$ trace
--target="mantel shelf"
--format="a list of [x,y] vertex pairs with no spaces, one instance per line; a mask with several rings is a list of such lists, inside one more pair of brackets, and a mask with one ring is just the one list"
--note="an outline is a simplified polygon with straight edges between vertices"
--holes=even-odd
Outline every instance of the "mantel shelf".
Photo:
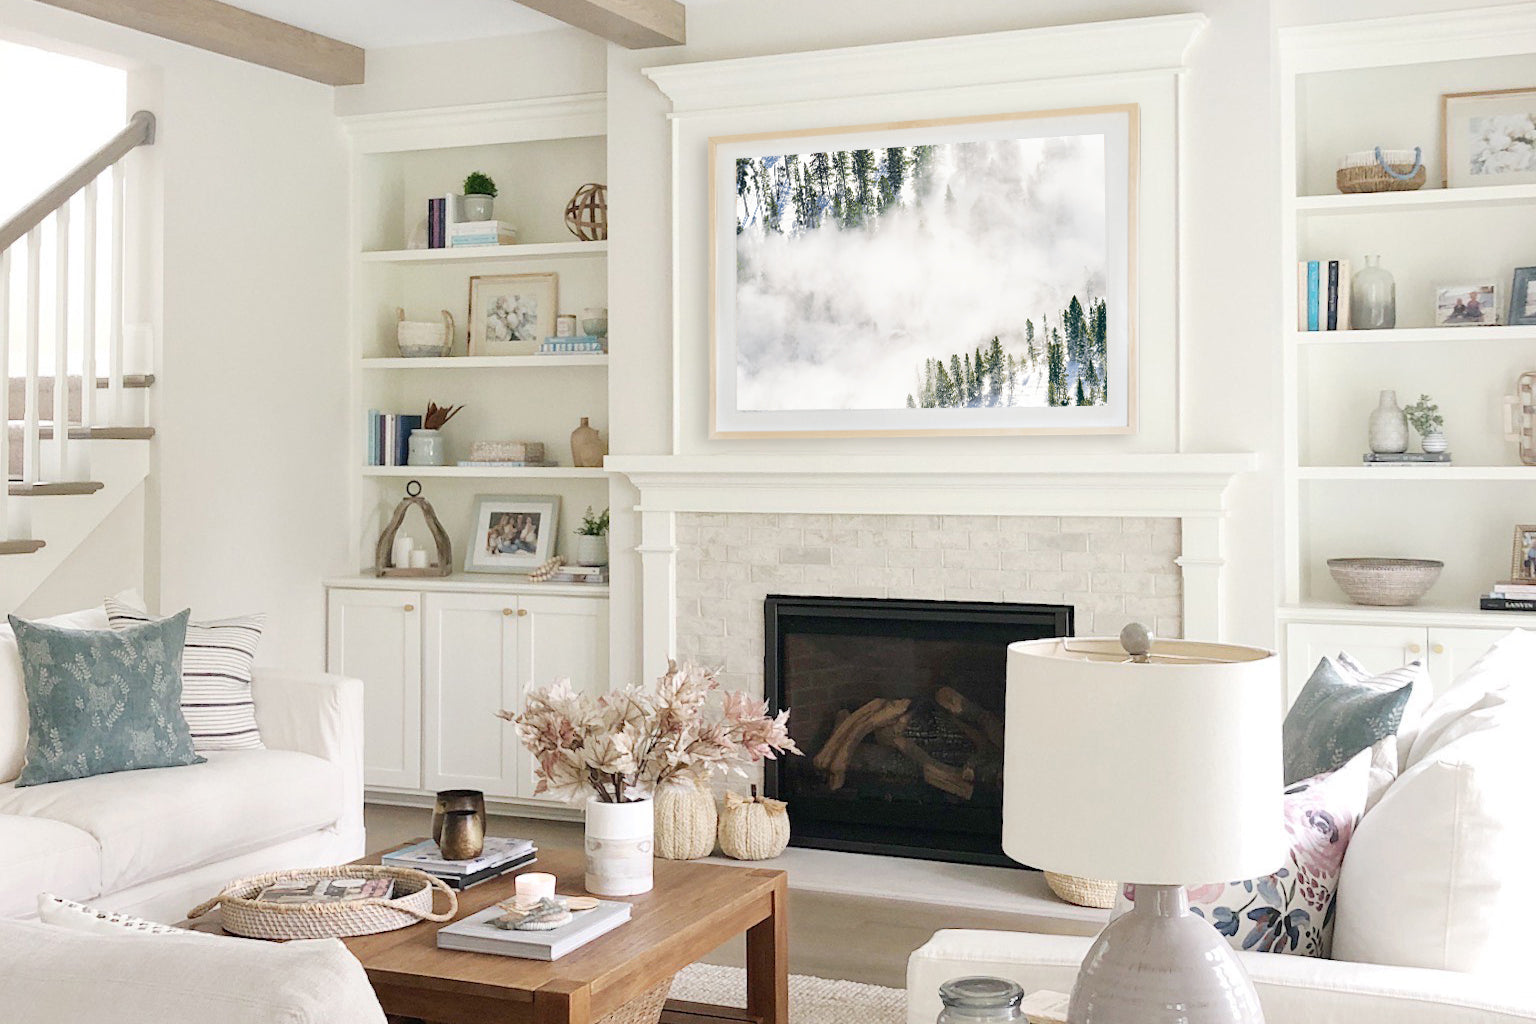
[[520,369],[555,367],[607,367],[609,358],[607,353],[559,353],[544,355],[422,358],[373,357],[360,360],[360,367],[366,370],[453,370]]
[[1398,607],[1363,606],[1339,602],[1305,601],[1298,604],[1283,606],[1277,611],[1282,621],[1330,623],[1489,628],[1536,628],[1536,613],[1481,611],[1473,601],[1470,605],[1417,605]]
[[1401,213],[1416,210],[1444,210],[1478,206],[1494,206],[1526,204],[1536,202],[1536,184],[1455,188],[1439,188],[1391,192],[1303,196],[1295,198],[1294,205],[1297,212],[1306,215]]
[[366,263],[390,263],[427,264],[447,262],[509,262],[606,256],[608,249],[607,241],[573,241],[565,242],[475,246],[433,249],[377,250],[362,252],[360,258]]
[[1290,335],[1294,343],[1304,345],[1329,345],[1456,342],[1468,344],[1496,342],[1536,342],[1536,325],[1518,325],[1514,326],[1480,326],[1409,328],[1381,330],[1315,331],[1291,331]]
[[606,479],[609,474],[603,468],[567,467],[443,466],[439,467],[408,466],[365,466],[360,470],[365,477],[434,478],[534,478],[557,479]]
[[1503,465],[1495,466],[1445,464],[1396,465],[1322,466],[1300,466],[1295,471],[1297,478],[1303,480],[1344,481],[1404,481],[1446,483],[1455,482],[1536,482],[1536,467]]

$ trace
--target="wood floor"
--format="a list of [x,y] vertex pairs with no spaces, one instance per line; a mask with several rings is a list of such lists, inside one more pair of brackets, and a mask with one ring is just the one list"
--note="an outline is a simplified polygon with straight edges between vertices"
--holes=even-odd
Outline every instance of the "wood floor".
[[[790,899],[790,972],[905,989],[906,958],[937,930],[944,928],[983,928],[1018,930],[1023,926],[1016,916],[815,893],[792,892]],[[373,851],[426,834],[430,828],[429,810],[369,804],[365,813],[369,847]],[[580,846],[582,827],[579,823],[493,816],[487,826],[492,835],[514,835],[529,838],[539,845]],[[745,965],[744,940],[738,939],[714,951],[704,962],[736,966]]]

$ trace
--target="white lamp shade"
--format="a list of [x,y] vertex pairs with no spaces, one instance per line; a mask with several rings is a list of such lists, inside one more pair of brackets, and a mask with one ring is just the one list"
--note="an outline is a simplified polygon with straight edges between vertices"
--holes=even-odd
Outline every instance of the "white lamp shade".
[[1271,652],[1239,646],[1158,640],[1150,663],[1083,655],[1083,650],[1121,651],[1116,640],[1055,639],[1014,643],[1008,648],[1003,830],[1003,848],[1011,858],[1037,868],[1112,881],[1176,885],[1204,884],[1256,877],[1276,870],[1285,858],[1281,740],[1281,684],[1277,657]]

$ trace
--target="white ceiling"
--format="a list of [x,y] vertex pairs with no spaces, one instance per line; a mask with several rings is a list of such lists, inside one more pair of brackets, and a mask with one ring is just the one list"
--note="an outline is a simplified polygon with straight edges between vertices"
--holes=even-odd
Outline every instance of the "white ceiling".
[[[525,7],[512,0],[226,0],[234,6],[367,49],[531,33],[563,27],[563,23]],[[680,0],[694,5],[714,0]]]

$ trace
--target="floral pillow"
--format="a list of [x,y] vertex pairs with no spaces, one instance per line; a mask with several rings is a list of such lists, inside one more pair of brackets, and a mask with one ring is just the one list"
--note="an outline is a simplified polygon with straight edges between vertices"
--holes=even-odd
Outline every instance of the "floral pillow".
[[1192,912],[1208,919],[1235,949],[1293,954],[1325,958],[1330,956],[1338,882],[1348,843],[1366,806],[1370,787],[1371,750],[1365,749],[1335,771],[1323,773],[1287,787],[1284,801],[1285,827],[1291,846],[1284,865],[1272,875],[1237,882],[1190,886],[1187,891]]

